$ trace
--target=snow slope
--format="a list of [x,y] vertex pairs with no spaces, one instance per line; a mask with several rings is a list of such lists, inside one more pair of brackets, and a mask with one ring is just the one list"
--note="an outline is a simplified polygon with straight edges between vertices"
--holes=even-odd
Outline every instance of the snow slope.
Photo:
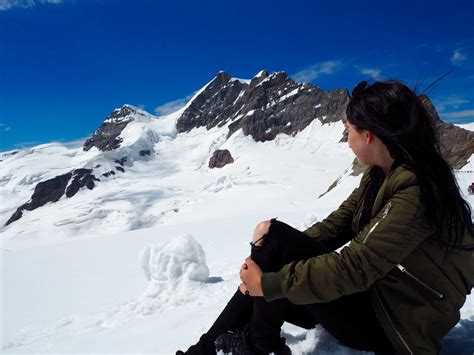
[[[1,318],[0,347],[2,353],[148,353],[171,354],[194,343],[211,324],[239,284],[238,269],[249,252],[249,242],[255,225],[260,221],[274,217],[302,229],[323,218],[338,206],[359,182],[360,177],[350,176],[353,155],[345,143],[338,143],[343,130],[342,122],[323,126],[317,120],[293,137],[280,135],[273,141],[257,143],[239,131],[226,140],[226,128],[198,128],[184,134],[177,134],[173,126],[183,110],[160,118],[148,114],[129,124],[122,134],[125,142],[116,152],[100,152],[94,148],[87,152],[55,143],[22,150],[15,154],[2,154],[0,165],[0,223],[4,223],[17,207],[29,199],[37,183],[69,171],[73,168],[101,166],[105,172],[108,163],[125,155],[130,157],[125,173],[103,180],[92,190],[83,189],[76,195],[25,213],[20,220],[0,229]],[[284,334],[295,354],[361,354],[336,344],[320,327],[309,331],[285,324]],[[468,343],[474,330],[474,300],[471,295],[462,310],[463,321],[449,336],[446,349],[457,354],[474,352]],[[220,169],[208,169],[207,164],[215,149],[229,149],[235,162]],[[471,163],[456,174],[461,187],[473,179]],[[152,156],[144,158],[135,153],[145,147],[153,151]],[[339,177],[338,186],[322,197],[318,198]],[[466,196],[472,205],[472,196]]]

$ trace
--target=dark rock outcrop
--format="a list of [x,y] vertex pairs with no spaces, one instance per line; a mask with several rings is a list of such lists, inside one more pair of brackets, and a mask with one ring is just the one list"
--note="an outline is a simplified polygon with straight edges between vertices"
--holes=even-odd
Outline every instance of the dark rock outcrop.
[[350,169],[350,175],[355,176],[357,176],[364,173],[367,168],[367,167],[360,164],[357,158],[354,158],[351,167],[346,169],[328,188],[325,192],[319,195],[318,198],[322,197],[336,187],[340,181],[349,171]]
[[474,132],[462,128],[441,120],[434,106],[430,100],[425,94],[420,97],[425,107],[430,114],[430,116],[434,119],[438,135],[440,145],[441,153],[445,159],[449,162],[453,169],[459,169],[466,165],[468,160],[474,152]]
[[183,113],[176,125],[178,132],[187,132],[196,127],[204,126],[209,129],[230,118],[234,112],[234,103],[241,92],[247,85],[239,81],[234,79],[228,74],[224,72],[219,72],[215,78],[211,81],[203,92],[195,98],[187,109]]
[[125,162],[127,162],[127,158],[128,159],[126,156],[119,159],[115,160],[114,161],[114,162],[122,166],[124,166]]
[[360,164],[357,158],[354,158],[353,163],[352,161],[351,174],[353,176],[357,176],[365,172],[365,171],[367,167]]
[[95,186],[94,181],[101,181],[91,174],[92,170],[90,169],[77,169],[73,171],[39,183],[36,186],[30,201],[19,207],[6,223],[5,225],[8,225],[22,217],[24,210],[31,211],[44,205],[49,202],[56,202],[65,194],[69,198],[75,195],[79,190],[81,188],[85,186],[91,191]]
[[460,169],[467,164],[468,160],[474,153],[474,132],[455,126],[453,124],[441,121],[438,121],[437,124],[440,143],[441,153],[454,169]]
[[91,137],[86,140],[83,146],[83,150],[87,151],[94,147],[95,147],[101,151],[110,151],[119,148],[122,140],[119,136],[125,127],[134,119],[129,116],[136,114],[142,114],[130,105],[125,105],[120,109],[115,109],[112,113],[93,134]]
[[193,101],[178,120],[177,125],[178,132],[187,132],[194,128],[204,126],[208,129],[216,126],[221,127],[230,122],[228,137],[241,128],[245,135],[251,135],[255,141],[265,141],[274,139],[277,134],[282,133],[293,135],[307,127],[315,118],[324,123],[337,121],[345,117],[345,108],[350,98],[347,89],[336,89],[329,93],[311,84],[305,83],[296,83],[285,72],[278,72],[271,74],[263,70],[248,83],[233,78],[225,72],[220,72],[214,79]]
[[65,193],[68,198],[73,196],[84,186],[91,190],[95,187],[94,181],[101,181],[93,175],[91,169],[87,169],[81,168],[83,169],[77,169],[73,171],[72,175],[72,179],[67,188]]
[[24,210],[30,211],[35,209],[44,205],[48,202],[56,202],[61,198],[65,191],[67,185],[70,179],[71,179],[72,173],[68,173],[66,174],[60,175],[48,180],[41,182],[36,185],[35,190],[29,202],[22,205],[17,210],[10,218],[6,223],[6,226],[13,222],[19,219],[22,215]]
[[230,153],[227,149],[223,150],[216,150],[213,154],[209,161],[209,165],[208,163],[209,168],[221,168],[228,164],[233,163],[234,161]]

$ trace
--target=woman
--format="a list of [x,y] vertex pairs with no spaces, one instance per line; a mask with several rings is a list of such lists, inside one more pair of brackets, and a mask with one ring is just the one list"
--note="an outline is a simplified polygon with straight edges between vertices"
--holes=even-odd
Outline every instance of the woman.
[[[290,354],[289,350],[280,334],[282,323],[287,321],[309,329],[320,323],[338,342],[355,349],[383,353],[418,354],[440,353],[442,339],[459,321],[461,308],[474,283],[474,241],[470,207],[461,196],[452,171],[440,154],[433,121],[418,96],[398,80],[369,84],[362,82],[354,88],[346,113],[349,145],[361,164],[368,166],[359,186],[339,208],[322,221],[301,232],[275,219],[260,223],[255,230],[250,257],[245,260],[240,272],[242,284],[210,329],[186,354],[214,354],[216,349],[235,354]],[[333,251],[347,242],[351,242],[338,253]]]

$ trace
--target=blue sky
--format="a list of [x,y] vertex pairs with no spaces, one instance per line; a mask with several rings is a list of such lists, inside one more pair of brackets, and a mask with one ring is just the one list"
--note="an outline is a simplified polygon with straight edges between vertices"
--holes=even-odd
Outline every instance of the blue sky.
[[88,137],[114,109],[127,103],[142,107],[151,113],[162,113],[179,104],[214,77],[219,70],[225,70],[234,77],[251,78],[262,69],[273,71],[283,70],[297,80],[311,82],[326,90],[341,87],[352,88],[359,80],[370,79],[398,78],[422,89],[442,74],[453,68],[453,72],[429,93],[443,119],[455,122],[474,122],[474,1],[297,1],[162,1],[140,0],[129,1],[111,0],[0,0],[0,151],[54,141],[71,141]]

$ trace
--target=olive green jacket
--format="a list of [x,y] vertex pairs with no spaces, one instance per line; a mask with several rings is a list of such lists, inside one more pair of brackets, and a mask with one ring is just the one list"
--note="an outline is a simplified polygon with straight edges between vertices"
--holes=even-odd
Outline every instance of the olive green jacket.
[[442,339],[460,319],[460,310],[474,283],[474,238],[471,231],[466,231],[462,245],[444,257],[444,250],[435,239],[433,227],[427,223],[420,200],[420,191],[415,174],[402,166],[398,166],[387,175],[377,195],[372,209],[370,222],[360,231],[359,224],[370,174],[368,168],[362,178],[360,185],[338,209],[321,222],[315,224],[303,233],[321,239],[337,247],[351,240],[342,250],[285,265],[279,272],[263,274],[261,279],[264,298],[269,301],[285,297],[294,304],[307,304],[332,301],[342,296],[368,290],[377,316],[397,352],[403,354],[434,354],[440,352]]

